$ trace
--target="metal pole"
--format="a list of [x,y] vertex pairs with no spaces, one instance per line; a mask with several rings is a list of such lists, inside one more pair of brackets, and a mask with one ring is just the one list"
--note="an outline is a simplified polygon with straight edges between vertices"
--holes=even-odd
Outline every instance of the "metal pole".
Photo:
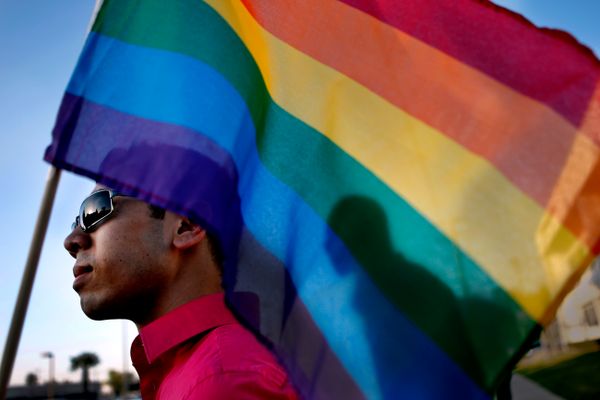
[[49,360],[49,368],[47,388],[48,399],[51,400],[54,398],[54,354],[51,352],[44,352],[46,353],[42,353],[42,357],[50,359]]
[[122,349],[123,351],[122,356],[123,366],[122,385],[121,398],[123,399],[127,398],[128,390],[129,386],[128,377],[128,370],[129,356],[128,351],[129,347],[127,341],[127,321],[123,320],[122,323]]
[[50,359],[50,366],[49,377],[50,375],[49,390],[48,397],[50,400],[54,399],[54,387],[55,377],[54,379],[55,373],[55,359],[53,353]]
[[0,368],[0,399],[5,399],[9,380],[11,375],[28,305],[45,235],[47,228],[56,191],[60,176],[60,170],[51,165],[49,172],[43,197],[28,255],[20,287],[5,345]]

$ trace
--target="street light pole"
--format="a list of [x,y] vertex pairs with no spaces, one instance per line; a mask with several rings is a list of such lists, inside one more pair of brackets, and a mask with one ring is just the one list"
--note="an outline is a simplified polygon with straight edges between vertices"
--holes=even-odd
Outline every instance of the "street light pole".
[[54,398],[54,370],[55,366],[54,361],[54,354],[51,352],[44,352],[46,353],[42,353],[42,357],[50,359],[49,360],[49,373],[48,392],[47,390],[48,395],[48,399],[50,399],[50,400]]
[[122,385],[121,398],[126,399],[129,386],[128,377],[128,364],[129,356],[128,352],[127,327],[127,321],[123,320],[122,323],[122,335],[123,357],[123,366]]

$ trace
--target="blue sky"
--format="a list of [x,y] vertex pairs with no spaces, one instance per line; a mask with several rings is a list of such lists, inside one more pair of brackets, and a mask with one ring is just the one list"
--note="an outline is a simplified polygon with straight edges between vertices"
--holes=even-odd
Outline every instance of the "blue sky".
[[[7,195],[0,202],[0,252],[4,258],[0,270],[0,338],[3,348],[8,328],[49,167],[41,158],[50,140],[50,134],[59,103],[84,41],[95,0],[65,0],[53,1],[31,0],[2,0],[0,4],[0,111],[0,183]],[[76,293],[71,289],[73,260],[62,247],[62,242],[78,209],[81,200],[93,185],[89,180],[63,173],[47,235],[11,382],[22,382],[27,372],[37,372],[43,381],[47,379],[48,361],[40,356],[41,352],[52,351],[56,357],[56,374],[58,379],[79,380],[79,373],[70,373],[69,357],[84,351],[94,351],[101,357],[102,364],[93,370],[92,375],[105,380],[108,368],[122,368],[122,323],[118,321],[102,323],[93,322],[82,315]],[[128,341],[134,337],[135,330],[131,325]]]
[[[0,8],[0,186],[4,195],[0,203],[0,252],[3,256],[0,271],[0,347],[4,344],[49,166],[42,161],[43,152],[50,141],[50,134],[61,97],[82,46],[95,0],[1,0]],[[88,320],[81,312],[76,294],[71,290],[73,262],[61,245],[82,199],[94,184],[90,180],[63,173],[36,280],[11,382],[20,384],[28,372],[36,372],[44,382],[47,378],[47,360],[40,356],[42,352],[51,351],[56,355],[56,374],[58,379],[79,380],[79,374],[69,372],[69,357],[84,351],[95,351],[101,358],[101,365],[93,370],[93,378],[106,379],[108,369],[122,369],[122,323],[118,321],[96,322]],[[600,28],[596,20],[600,12],[600,0],[513,0],[497,2],[523,14],[538,25],[565,29],[600,55]],[[130,323],[127,327],[127,343],[134,338],[135,329]]]

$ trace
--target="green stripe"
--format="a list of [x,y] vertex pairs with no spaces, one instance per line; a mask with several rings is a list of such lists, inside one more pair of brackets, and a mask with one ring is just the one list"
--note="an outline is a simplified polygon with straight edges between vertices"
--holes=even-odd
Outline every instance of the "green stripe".
[[[536,324],[520,308],[483,270],[424,218],[371,173],[322,135],[274,103],[269,94],[255,62],[242,42],[219,15],[206,4],[195,1],[179,1],[180,7],[168,7],[166,2],[144,1],[143,8],[136,2],[107,0],[93,30],[135,45],[172,51],[187,55],[210,65],[227,79],[246,101],[257,129],[257,146],[261,160],[273,174],[297,192],[329,224],[389,300],[447,352],[473,379],[489,389],[493,380]],[[298,245],[302,245],[302,238],[298,238]]]

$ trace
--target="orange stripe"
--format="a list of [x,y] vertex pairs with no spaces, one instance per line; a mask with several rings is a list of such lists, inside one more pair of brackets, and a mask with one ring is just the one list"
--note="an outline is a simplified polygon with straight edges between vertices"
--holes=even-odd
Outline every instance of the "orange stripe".
[[[261,25],[279,38],[321,62],[345,74],[402,109],[448,136],[473,152],[487,159],[516,186],[544,207],[556,194],[555,185],[567,160],[574,171],[581,171],[578,159],[570,156],[573,146],[585,144],[586,152],[598,150],[592,141],[575,140],[578,131],[568,121],[547,106],[529,98],[449,56],[345,4],[328,0],[280,1],[258,0],[251,3],[243,0],[248,10]],[[594,244],[596,236],[585,232],[590,222],[581,223],[573,218],[567,218],[566,225],[574,234],[583,238],[588,245]],[[568,210],[554,203],[551,209],[559,217],[567,216]],[[588,215],[578,215],[581,221],[593,221]]]
[[599,83],[591,100],[590,106],[584,116],[581,129],[586,135],[578,135],[573,143],[569,156],[547,206],[549,212],[560,220],[590,246],[593,253],[597,254],[600,250],[598,240],[600,236],[600,206],[600,195],[599,191],[600,185],[600,150],[594,144],[600,136],[600,83]]

